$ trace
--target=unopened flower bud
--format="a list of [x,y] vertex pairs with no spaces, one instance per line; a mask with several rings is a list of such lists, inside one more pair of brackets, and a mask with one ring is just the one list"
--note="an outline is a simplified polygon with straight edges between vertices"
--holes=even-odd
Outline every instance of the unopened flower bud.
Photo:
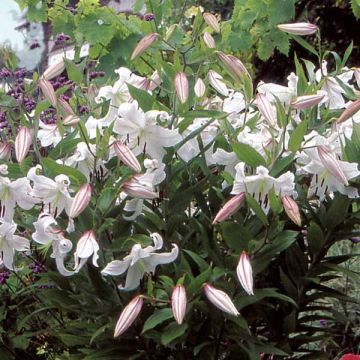
[[79,190],[76,194],[72,202],[69,214],[70,219],[71,218],[75,218],[81,214],[86,208],[90,202],[92,193],[92,189],[90,184],[85,184],[81,186]]
[[276,113],[272,105],[268,99],[267,98],[265,94],[258,93],[256,97],[256,100],[258,108],[261,114],[265,119],[271,126],[275,126],[277,121],[276,117]]
[[195,84],[194,89],[195,95],[200,98],[204,96],[206,89],[205,85],[202,79],[200,78],[198,78]]
[[115,141],[114,144],[114,149],[117,156],[122,162],[136,172],[141,172],[141,166],[136,157],[130,149],[124,144],[120,141]]
[[347,120],[357,113],[360,109],[360,99],[358,99],[350,104],[343,112],[340,116],[337,121],[338,124]]
[[1,143],[0,144],[0,160],[9,160],[11,153],[11,144],[9,144],[6,140]]
[[32,130],[26,127],[21,127],[15,139],[15,153],[17,161],[20,163],[24,160],[28,153],[31,145],[32,143]]
[[74,115],[68,115],[63,121],[63,125],[68,126],[73,126],[77,125],[80,121],[80,118],[78,116]]
[[282,24],[277,25],[278,29],[284,32],[291,34],[303,36],[301,35],[309,35],[313,34],[319,30],[319,28],[315,25],[310,23],[302,22],[302,23]]
[[318,94],[314,95],[306,95],[297,97],[293,102],[292,100],[291,107],[294,109],[299,110],[303,110],[309,108],[318,104],[324,99],[325,95],[326,94]]
[[127,194],[133,197],[143,199],[153,199],[158,198],[158,194],[154,192],[152,188],[149,186],[140,182],[137,176],[134,176],[132,179],[124,183],[122,186],[123,191]]
[[156,33],[150,33],[141,39],[133,51],[131,55],[131,60],[133,60],[145,52],[157,39],[159,35]]
[[185,287],[182,285],[178,285],[173,289],[171,302],[172,310],[173,314],[176,321],[179,325],[181,325],[183,321],[186,312],[187,300]]
[[215,41],[211,34],[207,32],[206,31],[203,35],[203,39],[205,44],[208,48],[215,48],[216,46]]
[[54,89],[52,85],[49,81],[44,78],[40,78],[39,81],[39,87],[40,87],[42,92],[45,97],[50,103],[52,106],[56,107],[57,101],[56,95]]
[[161,79],[158,72],[155,70],[150,79],[150,83],[149,90],[153,90],[159,86],[160,86],[161,82]]
[[230,298],[225,292],[214,287],[206,283],[205,283],[203,287],[206,296],[211,303],[221,310],[232,315],[236,316],[240,315],[234,304]]
[[360,68],[355,68],[354,70],[354,74],[355,78],[358,88],[360,88]]
[[49,81],[50,80],[60,75],[65,69],[65,64],[63,58],[62,60],[48,67],[43,74],[43,78]]
[[342,183],[342,184],[347,186],[349,184],[347,178],[338,161],[334,154],[333,154],[324,146],[318,146],[317,151],[318,149],[318,154],[321,161],[325,168],[338,180]]
[[228,90],[225,84],[222,80],[223,80],[223,77],[219,74],[216,72],[212,70],[209,70],[208,75],[209,82],[214,89],[224,96],[228,96]]
[[59,108],[63,115],[66,117],[70,115],[74,115],[74,111],[73,110],[69,104],[68,102],[61,98],[60,98],[57,100]]
[[246,292],[250,295],[254,295],[253,288],[253,274],[252,267],[250,261],[249,255],[244,251],[243,251],[240,256],[240,257],[237,268],[237,275],[241,285]]
[[121,314],[115,328],[114,334],[114,338],[118,337],[119,336],[125,332],[134,322],[137,318],[142,308],[143,304],[143,299],[142,295],[137,295],[132,299],[128,305],[126,305]]
[[203,14],[204,21],[208,24],[207,25],[211,27],[216,33],[220,33],[220,25],[215,15],[207,12]]
[[220,210],[215,217],[212,223],[212,224],[216,224],[221,222],[227,219],[235,213],[244,204],[246,197],[246,196],[245,192],[241,192],[241,193],[233,197],[228,201],[225,204]]
[[239,59],[232,55],[227,55],[220,51],[216,53],[221,64],[224,68],[235,81],[240,82],[243,80],[244,75],[248,76],[250,79],[250,75],[248,72],[246,68],[243,64]]
[[301,216],[299,207],[295,200],[289,196],[285,196],[283,197],[282,198],[282,203],[285,211],[289,218],[297,225],[301,227]]
[[167,30],[165,35],[164,40],[168,42],[174,33],[177,28],[178,28],[178,24],[172,24]]
[[189,93],[189,85],[188,80],[185,73],[184,72],[180,72],[176,74],[174,81],[175,88],[177,96],[179,100],[182,104],[186,103]]

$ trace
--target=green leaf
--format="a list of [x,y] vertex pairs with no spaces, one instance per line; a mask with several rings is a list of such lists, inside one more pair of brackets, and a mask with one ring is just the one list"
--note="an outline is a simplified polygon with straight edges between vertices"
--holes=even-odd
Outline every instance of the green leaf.
[[315,56],[319,58],[319,55],[317,51],[314,47],[301,37],[300,36],[291,34],[290,36],[303,47],[310,52],[315,55]]
[[196,277],[191,280],[190,284],[187,288],[189,295],[189,296],[193,296],[193,294],[197,292],[202,286],[210,277],[212,273],[212,268],[210,265],[209,268]]
[[1,94],[0,97],[0,107],[4,107],[13,108],[17,106],[17,104],[16,100],[12,97],[7,95]]
[[295,9],[294,0],[270,0],[268,1],[267,2],[267,6],[268,16],[270,23],[275,25],[281,23],[288,21],[290,19],[294,18],[295,14]]
[[270,175],[274,177],[277,177],[282,174],[293,161],[295,157],[295,154],[291,154],[287,156],[282,158],[277,159],[274,164],[270,172]]
[[265,167],[266,163],[263,157],[253,148],[250,145],[242,143],[234,143],[233,142],[232,147],[239,160],[243,161],[244,162],[248,165],[255,168],[261,165]]
[[48,156],[53,159],[56,160],[70,154],[76,147],[79,142],[81,142],[81,139],[77,138],[73,138],[76,136],[77,132],[75,130],[71,135],[67,137],[62,140],[49,152]]
[[78,170],[68,166],[58,164],[56,161],[50,158],[42,158],[41,160],[41,164],[43,167],[48,176],[53,178],[58,175],[63,174],[68,176],[72,183],[79,185],[87,183],[87,179],[86,179],[85,175]]
[[258,203],[250,194],[246,194],[246,199],[248,204],[255,214],[264,225],[269,225],[268,220],[266,215],[261,207]]
[[308,125],[308,122],[304,119],[296,128],[291,134],[290,137],[288,147],[292,152],[296,152],[300,147],[306,133]]
[[314,256],[319,252],[324,244],[324,238],[323,233],[321,228],[318,224],[313,221],[312,221],[308,227],[307,232],[307,239],[309,246],[311,254]]
[[230,248],[240,252],[240,251],[247,250],[247,245],[251,238],[251,234],[249,234],[247,228],[242,225],[232,221],[230,222],[222,222],[220,225],[222,232],[223,237],[226,243]]
[[127,84],[129,91],[129,92],[133,99],[135,99],[138,103],[141,109],[145,112],[152,110],[153,105],[155,101],[155,99],[147,92],[143,90],[137,88],[130,84]]
[[179,325],[176,323],[172,323],[163,330],[161,337],[161,341],[162,345],[166,346],[170,344],[173,341],[183,335],[186,331],[188,327],[188,325],[187,324],[183,324]]
[[208,269],[209,265],[202,257],[195,253],[189,250],[183,249],[184,252],[189,255],[192,259],[197,265],[198,266],[200,271],[202,272]]
[[163,308],[165,309],[155,310],[154,312],[146,321],[143,326],[142,333],[144,333],[149,330],[152,329],[158,325],[171,318],[173,318],[173,314],[171,309],[169,308]]
[[65,58],[64,58],[67,74],[70,80],[74,81],[75,83],[79,84],[82,82],[84,75],[84,68],[86,63],[84,60],[83,62],[79,64],[75,64],[74,61],[69,60]]

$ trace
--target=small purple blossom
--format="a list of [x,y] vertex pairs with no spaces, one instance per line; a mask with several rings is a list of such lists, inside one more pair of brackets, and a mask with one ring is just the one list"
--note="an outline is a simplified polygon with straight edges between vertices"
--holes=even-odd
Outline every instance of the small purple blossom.
[[0,78],[4,78],[3,79],[10,77],[12,74],[10,70],[5,67],[3,67],[0,71]]
[[103,71],[93,71],[89,73],[89,76],[90,80],[100,77],[104,77],[105,76],[105,72]]
[[356,244],[360,242],[360,237],[351,237],[349,240],[354,244]]
[[56,36],[55,44],[58,45],[60,45],[67,41],[71,39],[72,38],[68,35],[63,33],[61,33]]
[[18,79],[24,79],[27,73],[27,70],[25,68],[21,68],[21,69],[16,70],[14,73],[15,78]]
[[155,19],[155,15],[152,13],[148,13],[144,15],[144,20],[147,21],[151,21]]
[[88,113],[89,111],[87,107],[85,106],[79,106],[78,110],[80,113],[81,114]]
[[56,110],[53,108],[49,108],[45,110],[40,114],[40,120],[45,123],[47,124],[51,124],[56,123],[57,119]]
[[30,44],[29,48],[31,49],[29,50],[33,50],[37,48],[40,48],[40,44],[36,41],[34,41],[34,42]]
[[36,106],[36,102],[32,99],[30,99],[26,98],[25,100],[24,98],[24,105],[27,112],[31,112]]
[[7,281],[10,276],[10,272],[8,271],[2,271],[4,272],[0,272],[0,285],[2,285],[6,284]]
[[324,327],[327,326],[327,321],[324,319],[323,319],[319,320],[319,322],[320,326]]
[[37,274],[43,272],[44,269],[42,265],[38,262],[33,262],[35,263],[30,263],[29,265],[29,269],[31,270],[33,274]]

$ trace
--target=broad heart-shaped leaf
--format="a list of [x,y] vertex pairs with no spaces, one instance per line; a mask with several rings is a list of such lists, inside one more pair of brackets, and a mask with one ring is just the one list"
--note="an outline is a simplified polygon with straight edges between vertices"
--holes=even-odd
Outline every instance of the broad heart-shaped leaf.
[[161,343],[165,346],[166,346],[176,339],[184,334],[188,327],[188,325],[184,323],[184,324],[179,325],[175,322],[170,324],[163,330],[161,337]]
[[147,319],[143,326],[143,328],[142,333],[143,333],[153,328],[167,320],[173,317],[172,309],[168,308],[164,308],[164,309],[155,310],[153,314]]
[[307,120],[303,120],[290,135],[288,147],[292,152],[295,152],[299,149],[304,138],[304,136],[307,130],[308,124]]
[[232,147],[239,160],[243,161],[244,162],[248,165],[255,168],[261,165],[265,166],[267,164],[266,163],[263,157],[253,148],[250,145],[242,143],[234,143],[233,142]]
[[52,178],[53,178],[58,175],[62,174],[67,175],[73,184],[78,185],[84,184],[87,183],[87,179],[86,179],[85,175],[78,170],[68,166],[58,164],[55,160],[48,158],[45,158],[41,159],[41,164],[46,173],[46,175]]

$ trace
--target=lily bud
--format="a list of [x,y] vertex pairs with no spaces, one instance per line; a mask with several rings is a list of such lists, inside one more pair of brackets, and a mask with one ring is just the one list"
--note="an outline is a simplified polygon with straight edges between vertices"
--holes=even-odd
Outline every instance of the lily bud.
[[45,79],[49,81],[50,80],[60,75],[65,69],[65,64],[63,58],[61,61],[50,66],[46,69],[42,76]]
[[114,149],[117,156],[122,162],[136,172],[141,172],[141,166],[136,157],[130,149],[124,144],[120,141],[115,141],[114,144]]
[[118,337],[119,336],[125,332],[134,322],[138,316],[142,308],[143,304],[143,299],[142,295],[138,295],[132,299],[128,305],[126,305],[121,314],[115,328],[114,334],[114,338]]
[[42,92],[45,97],[50,103],[52,106],[56,107],[57,101],[56,95],[54,89],[52,85],[49,81],[44,78],[40,78],[39,81],[39,86]]
[[90,202],[92,193],[92,189],[90,184],[85,184],[81,186],[79,190],[76,194],[72,202],[69,214],[70,219],[71,218],[75,218],[81,214],[86,208]]
[[80,121],[80,118],[78,116],[74,115],[68,115],[63,121],[63,125],[68,126],[73,126],[77,125]]
[[234,304],[230,298],[225,292],[214,287],[206,283],[205,283],[203,287],[206,296],[211,303],[221,310],[232,315],[236,316],[240,315]]
[[245,192],[241,192],[241,193],[233,197],[228,201],[225,204],[220,210],[215,217],[212,223],[212,224],[216,224],[221,222],[227,219],[235,213],[244,204],[246,197],[246,196]]
[[321,161],[325,167],[335,178],[339,180],[342,184],[347,185],[349,184],[347,178],[340,165],[336,157],[324,146],[318,146],[317,151],[318,149],[318,154]]
[[360,68],[355,68],[354,70],[354,74],[356,82],[358,87],[360,88]]
[[155,70],[150,79],[150,83],[149,90],[153,90],[159,86],[160,86],[161,82],[161,79],[158,72]]
[[194,89],[195,95],[200,98],[204,96],[206,89],[205,85],[202,79],[200,78],[198,78],[195,84]]
[[175,86],[176,93],[179,100],[182,104],[186,103],[189,93],[189,87],[188,80],[185,73],[184,72],[180,72],[176,74],[174,82]]
[[310,95],[300,96],[295,99],[291,104],[291,108],[298,110],[303,110],[309,108],[318,104],[324,99],[325,95],[326,94],[318,94],[316,95]]
[[282,203],[285,211],[288,216],[294,223],[300,227],[301,227],[301,219],[300,210],[298,205],[295,201],[294,199],[289,196],[286,196],[282,197]]
[[133,60],[145,52],[157,39],[159,35],[156,33],[150,33],[141,39],[133,51],[131,55],[130,61],[131,60]]
[[63,113],[65,117],[70,115],[74,115],[74,112],[72,108],[71,107],[68,102],[67,102],[61,98],[60,98],[56,101],[58,101],[58,105],[60,109],[61,112]]
[[215,41],[211,34],[207,32],[206,31],[203,35],[204,42],[207,47],[210,48],[215,48],[216,46]]
[[203,14],[204,21],[208,24],[207,25],[211,27],[216,33],[220,33],[220,25],[217,19],[213,14],[207,12]]
[[132,179],[124,183],[122,187],[123,191],[127,194],[133,197],[143,199],[153,199],[158,198],[158,194],[154,192],[152,188],[138,181],[138,179],[135,175]]
[[214,89],[224,96],[228,96],[228,90],[225,84],[222,80],[223,80],[223,77],[219,74],[216,72],[212,70],[209,70],[208,75],[209,82]]
[[276,112],[267,98],[266,95],[260,93],[256,95],[256,99],[257,105],[260,112],[265,119],[271,126],[275,126],[276,124]]
[[172,299],[171,301],[172,311],[175,319],[178,324],[181,325],[183,321],[186,311],[187,300],[185,288],[183,285],[176,285],[172,293]]
[[302,23],[282,24],[277,25],[278,29],[284,32],[291,34],[303,36],[301,35],[309,35],[313,34],[319,30],[319,28],[315,25],[310,23],[302,22]]
[[350,118],[360,110],[360,98],[352,103],[346,108],[338,119],[337,122],[338,123],[344,122]]
[[243,76],[245,75],[249,77],[250,79],[250,75],[248,72],[246,68],[243,64],[239,59],[232,55],[227,55],[220,51],[217,54],[219,60],[224,67],[224,68],[235,81],[240,82],[243,80]]
[[24,160],[28,153],[31,145],[32,143],[32,130],[26,127],[21,127],[15,139],[15,153],[17,161],[20,163]]
[[239,262],[237,268],[237,275],[241,285],[246,292],[250,295],[254,295],[253,288],[253,274],[252,267],[250,261],[249,255],[244,251],[243,251],[240,256]]
[[11,144],[10,144],[5,140],[4,142],[0,143],[0,160],[9,160],[11,153]]

